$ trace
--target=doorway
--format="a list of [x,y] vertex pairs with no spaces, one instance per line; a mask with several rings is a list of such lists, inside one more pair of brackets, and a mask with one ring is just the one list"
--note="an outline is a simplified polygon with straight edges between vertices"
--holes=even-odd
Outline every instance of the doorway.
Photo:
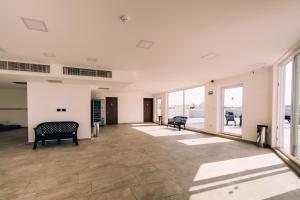
[[118,124],[118,98],[116,97],[106,97],[106,124],[109,125]]
[[243,113],[242,114],[243,106],[243,87],[240,85],[236,86],[235,86],[223,88],[223,107],[222,111],[223,127],[223,133],[233,135],[240,136],[242,135],[242,131]]
[[144,122],[153,122],[153,98],[144,98],[144,102],[143,106],[144,104],[143,108],[144,106]]

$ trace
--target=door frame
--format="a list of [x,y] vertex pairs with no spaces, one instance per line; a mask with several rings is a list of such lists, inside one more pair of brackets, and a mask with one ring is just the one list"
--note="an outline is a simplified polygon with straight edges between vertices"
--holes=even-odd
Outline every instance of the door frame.
[[242,129],[243,125],[243,123],[241,129],[241,134],[237,134],[225,132],[224,129],[224,114],[225,116],[224,109],[225,91],[225,89],[228,89],[241,87],[243,88],[242,99],[242,117],[244,114],[244,87],[243,83],[239,83],[237,84],[229,85],[221,87],[221,104],[220,108],[221,110],[220,115],[221,113],[220,119],[221,117],[220,122],[221,134],[234,136],[238,137],[242,137],[243,133]]

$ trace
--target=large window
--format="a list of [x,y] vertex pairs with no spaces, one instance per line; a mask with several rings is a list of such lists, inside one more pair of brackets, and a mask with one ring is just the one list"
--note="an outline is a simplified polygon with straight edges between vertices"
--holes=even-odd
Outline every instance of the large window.
[[185,95],[184,96],[185,108],[184,106],[185,116],[188,117],[188,118],[186,126],[193,128],[204,128],[204,104],[205,92],[205,88],[203,87],[199,87],[190,89],[184,91]]
[[278,125],[280,130],[278,135],[279,141],[277,145],[287,153],[292,155],[300,159],[300,121],[299,117],[300,105],[300,54],[293,58],[290,62],[281,66],[280,71],[280,77],[279,98],[278,102],[280,103],[279,106],[282,109],[279,109],[279,118],[280,120]]
[[291,107],[292,87],[292,61],[285,65],[284,68],[284,107],[283,111],[284,113],[282,126],[283,129],[282,146],[285,151],[290,153],[290,142],[291,126],[290,128],[291,122]]
[[176,116],[184,116],[188,117],[188,119],[186,125],[188,127],[199,129],[200,128],[204,128],[204,108],[205,90],[204,85],[203,87],[199,87],[178,91],[169,93],[168,96],[168,117],[170,118]]
[[183,116],[183,91],[175,91],[177,92],[172,92],[168,94],[168,117],[171,118],[175,116]]
[[160,98],[156,100],[156,119],[158,123],[159,121],[159,117],[163,116],[162,115],[162,112],[161,107],[162,101]]

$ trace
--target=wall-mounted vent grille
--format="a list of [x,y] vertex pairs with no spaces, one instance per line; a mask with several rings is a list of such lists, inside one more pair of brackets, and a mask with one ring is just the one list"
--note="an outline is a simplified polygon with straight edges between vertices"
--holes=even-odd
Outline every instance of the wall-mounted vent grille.
[[23,63],[7,61],[0,61],[0,69],[3,70],[21,71],[30,72],[48,73],[50,73],[50,65],[34,64],[27,63]]
[[112,71],[99,70],[89,69],[80,68],[68,67],[63,67],[63,74],[66,75],[84,76],[98,77],[107,78],[112,78]]

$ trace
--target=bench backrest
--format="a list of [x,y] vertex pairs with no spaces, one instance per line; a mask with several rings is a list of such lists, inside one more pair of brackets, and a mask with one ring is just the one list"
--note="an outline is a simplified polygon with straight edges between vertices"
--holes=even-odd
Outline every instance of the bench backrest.
[[187,118],[188,117],[180,116],[176,116],[173,118],[175,122],[180,123],[184,125],[186,124]]
[[64,121],[60,122],[45,122],[38,125],[35,129],[36,134],[40,134],[39,135],[43,134],[47,134],[56,133],[56,134],[61,133],[77,133],[77,128],[78,130],[79,125],[77,122],[71,121]]

